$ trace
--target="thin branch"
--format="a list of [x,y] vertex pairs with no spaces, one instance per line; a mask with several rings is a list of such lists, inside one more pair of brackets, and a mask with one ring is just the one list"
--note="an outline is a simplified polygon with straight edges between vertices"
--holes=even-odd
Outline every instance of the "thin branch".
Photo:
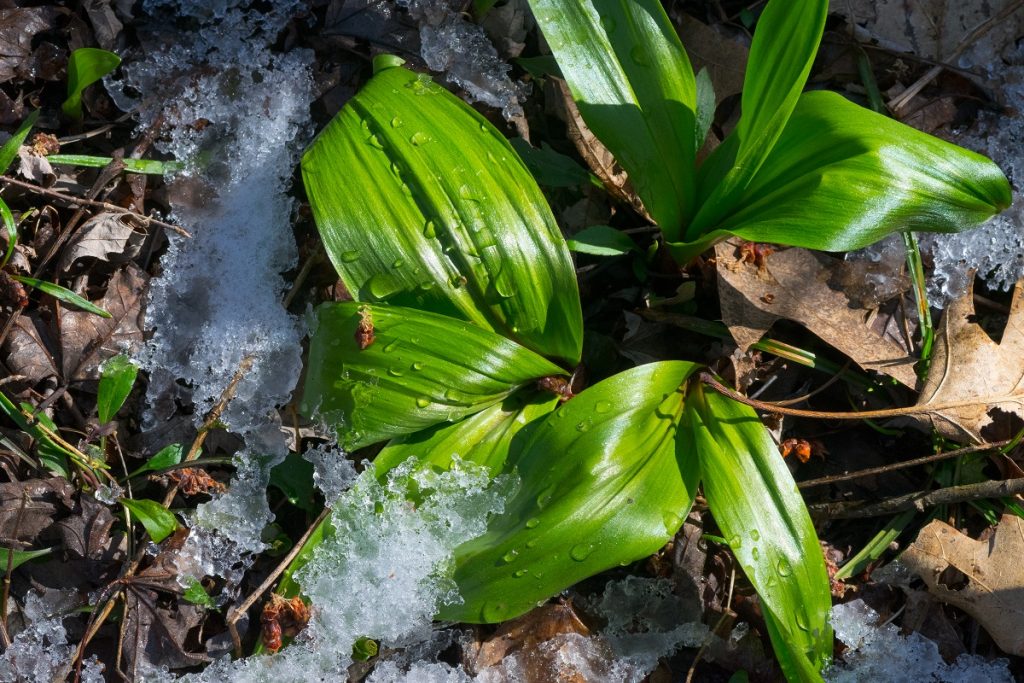
[[1001,498],[1024,493],[1024,478],[990,481],[981,483],[949,487],[932,491],[920,491],[887,499],[876,503],[861,501],[826,503],[809,506],[809,512],[814,516],[831,519],[844,518],[864,518],[885,516],[908,510],[922,512],[928,508],[938,506],[990,498]]

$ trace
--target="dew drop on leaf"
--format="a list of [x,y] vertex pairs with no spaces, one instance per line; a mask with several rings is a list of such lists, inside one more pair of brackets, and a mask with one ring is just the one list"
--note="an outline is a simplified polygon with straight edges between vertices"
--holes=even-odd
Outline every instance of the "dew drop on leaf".
[[569,557],[575,561],[584,561],[591,555],[594,549],[594,545],[589,543],[575,544],[570,550]]
[[425,397],[420,397],[416,399],[416,405],[420,408],[425,408],[430,405],[430,400]]

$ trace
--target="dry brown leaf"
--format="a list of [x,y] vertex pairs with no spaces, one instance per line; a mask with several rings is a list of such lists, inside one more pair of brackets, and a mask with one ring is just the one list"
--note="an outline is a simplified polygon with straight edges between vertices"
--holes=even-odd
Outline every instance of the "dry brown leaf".
[[725,35],[715,28],[707,25],[686,13],[681,13],[676,22],[678,31],[683,40],[695,74],[701,69],[706,68],[714,86],[716,103],[721,103],[726,97],[741,93],[749,51],[747,46]]
[[[1011,655],[1024,656],[1024,562],[1024,520],[1014,515],[1004,515],[991,537],[986,540],[974,540],[941,521],[933,521],[923,528],[916,539],[901,556],[900,562],[923,579],[931,593],[944,602],[964,610],[979,622],[1002,650]],[[951,580],[950,568],[956,577]]]
[[563,634],[570,634],[590,635],[590,630],[577,616],[571,604],[547,604],[536,608],[524,615],[501,625],[495,634],[479,644],[472,658],[471,670],[476,671],[499,664],[507,655],[523,650],[534,650],[541,643]]
[[974,322],[973,286],[947,308],[936,330],[936,339],[930,371],[917,405],[965,401],[973,398],[1018,395],[1016,402],[995,404],[980,404],[922,415],[918,418],[947,438],[978,443],[1009,438],[1019,429],[1024,415],[1024,279],[1015,287],[1009,316],[1000,343],[995,343],[979,325]]
[[913,389],[917,380],[908,350],[889,337],[881,335],[870,326],[870,311],[852,308],[845,294],[828,286],[835,267],[835,260],[821,253],[795,248],[769,254],[762,269],[755,264],[742,262],[735,254],[736,242],[716,244],[716,258],[722,318],[742,351],[761,338],[777,319],[797,321],[818,337],[850,358],[862,368],[883,373]]
[[112,276],[103,299],[96,303],[112,315],[109,319],[81,311],[64,310],[61,319],[61,343],[63,351],[63,369],[65,382],[71,382],[98,378],[100,364],[114,355],[135,350],[143,341],[143,321],[142,302],[148,287],[148,274],[129,263],[125,268],[117,272]]
[[48,342],[52,339],[47,326],[37,312],[20,316],[14,323],[8,336],[3,345],[4,362],[13,374],[26,376],[31,387],[59,373]]
[[89,258],[116,263],[120,263],[135,257],[139,253],[146,237],[138,223],[127,214],[104,211],[85,222],[65,248],[57,265],[58,272],[67,272],[79,259]]
[[36,8],[16,8],[0,9],[0,82],[5,82],[17,76],[30,77],[22,72],[32,52],[33,39],[36,34],[47,31],[53,28],[59,14],[53,7],[38,7]]

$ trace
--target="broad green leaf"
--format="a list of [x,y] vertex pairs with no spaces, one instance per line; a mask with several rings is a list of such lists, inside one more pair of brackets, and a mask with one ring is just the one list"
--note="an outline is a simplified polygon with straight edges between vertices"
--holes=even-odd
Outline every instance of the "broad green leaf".
[[[183,169],[184,163],[173,161],[164,161],[145,159],[124,158],[120,159],[124,166],[124,170],[133,173],[162,175]],[[53,154],[46,157],[51,164],[61,164],[84,167],[97,168],[103,168],[112,162],[114,158],[108,157],[87,155]]]
[[519,391],[508,398],[454,424],[445,423],[427,430],[394,439],[378,455],[374,461],[376,475],[382,482],[393,468],[411,458],[415,458],[417,468],[430,467],[442,470],[449,470],[454,458],[484,466],[494,475],[501,473],[514,439],[518,434],[521,438],[529,433],[526,428],[555,409],[559,401],[554,395]]
[[695,139],[696,86],[692,67],[678,37],[659,0],[529,0],[535,17],[551,48],[587,126],[612,153],[626,171],[646,210],[671,241],[679,240],[687,219],[695,213],[693,171],[696,146]]
[[621,231],[606,225],[595,225],[584,229],[566,241],[570,250],[576,252],[602,256],[617,256],[632,252],[639,252],[640,250],[636,243]]
[[97,411],[99,422],[103,424],[110,422],[123,405],[133,387],[139,368],[125,355],[121,354],[110,359],[103,364],[97,391]]
[[542,142],[540,148],[535,148],[522,138],[517,137],[509,141],[539,184],[548,187],[577,187],[591,182],[601,187],[601,182],[573,159],[554,150],[546,142]]
[[35,123],[39,114],[38,109],[29,114],[13,135],[0,148],[0,174],[6,173],[12,163],[17,156],[20,147],[24,142]]
[[695,152],[699,152],[705,141],[708,132],[713,122],[716,111],[716,97],[712,80],[707,69],[703,67],[696,76],[696,86],[697,100],[695,130]]
[[20,550],[0,547],[0,572],[7,572],[9,562],[11,570],[15,569],[27,562],[34,559],[52,554],[55,548],[46,548],[35,550]]
[[807,656],[817,669],[826,662],[832,651],[832,632],[827,620],[831,604],[828,578],[821,549],[809,514],[793,479],[769,433],[751,408],[710,391],[698,383],[693,386],[687,398],[686,420],[699,457],[705,497],[715,520],[748,578],[758,592],[764,608],[776,618],[780,636],[772,638],[776,651],[791,661]]
[[612,567],[638,560],[658,550],[678,529],[691,506],[699,474],[697,457],[685,449],[686,441],[675,437],[684,406],[683,382],[698,367],[687,362],[673,361],[640,366],[606,379],[563,404],[534,430],[522,450],[511,455],[507,469],[516,468],[521,481],[518,491],[508,502],[504,512],[491,519],[485,534],[455,549],[455,577],[463,603],[442,608],[441,619],[474,623],[502,621],[517,616],[574,583]]
[[311,514],[315,512],[314,507],[315,490],[313,478],[314,468],[312,463],[296,453],[292,453],[271,470],[269,484],[280,490],[291,504]]
[[555,76],[562,79],[562,75],[554,55],[541,55],[530,57],[521,57],[514,60],[514,63],[521,67],[535,79],[540,80],[550,76]]
[[50,418],[44,413],[35,414],[35,408],[28,403],[20,402],[20,409],[4,394],[0,392],[0,411],[10,419],[23,431],[30,435],[36,442],[36,451],[42,468],[56,473],[66,478],[70,478],[70,461],[73,456],[69,451],[52,440],[43,427],[56,434],[56,426]]
[[6,234],[6,246],[4,254],[0,263],[0,270],[5,266],[13,254],[18,241],[17,227],[13,215],[5,201],[0,198],[0,213]]
[[133,478],[143,473],[153,471],[160,471],[178,464],[181,460],[184,454],[184,450],[181,444],[174,443],[167,446],[162,449],[148,460],[139,468],[128,475],[128,478]]
[[159,543],[176,530],[178,525],[175,516],[158,502],[152,500],[123,498],[118,501],[128,510],[135,519],[141,523],[153,542]]
[[[502,336],[458,319],[407,308],[349,302],[323,305],[317,311],[311,343],[302,409],[308,416],[316,413],[338,429],[339,445],[349,451],[396,436],[412,433],[446,421],[452,422],[503,400],[518,388],[547,376],[566,374],[563,370],[526,348]],[[373,342],[366,346],[368,327],[372,327]]]
[[74,50],[69,58],[67,68],[68,77],[67,98],[62,105],[62,110],[66,116],[79,121],[82,117],[81,95],[86,88],[117,68],[121,62],[120,58],[114,53],[96,48],[85,47]]
[[16,275],[10,275],[12,279],[37,289],[67,304],[72,305],[90,313],[106,318],[112,318],[111,314],[105,310],[93,304],[74,292],[54,283],[26,276]]
[[699,241],[669,245],[681,263],[715,242],[732,235],[753,241],[763,241],[830,251],[842,251],[861,248],[893,232],[905,230],[951,232],[972,228],[1011,204],[1011,188],[1000,168],[987,158],[934,137],[859,106],[832,92],[817,91],[804,94],[781,138],[755,178],[734,207]]
[[579,361],[582,339],[582,316],[573,265],[556,222],[538,186],[507,140],[483,117],[425,75],[394,67],[380,70],[318,136],[303,156],[302,171],[313,212],[329,255],[349,291],[360,301],[385,301],[461,317],[513,339],[539,353],[574,365]]

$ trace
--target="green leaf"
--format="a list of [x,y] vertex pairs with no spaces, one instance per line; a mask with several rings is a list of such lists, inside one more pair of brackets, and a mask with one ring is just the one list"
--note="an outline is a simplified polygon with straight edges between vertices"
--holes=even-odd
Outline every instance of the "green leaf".
[[562,77],[557,61],[553,55],[541,55],[530,57],[521,57],[514,60],[515,64],[521,67],[535,79],[540,80],[550,76]]
[[[124,165],[124,170],[133,173],[162,175],[183,169],[185,164],[174,161],[164,161],[144,159],[122,158],[121,161]],[[104,168],[113,161],[112,157],[86,155],[54,154],[46,157],[51,164],[62,164],[82,167],[99,168]]]
[[357,661],[367,661],[378,655],[378,643],[372,639],[367,637],[361,637],[354,642],[352,649],[352,658]]
[[133,478],[143,473],[153,471],[160,471],[174,466],[180,463],[184,454],[184,450],[181,444],[170,444],[162,449],[148,460],[139,468],[128,475],[128,478]]
[[123,498],[119,501],[143,526],[153,542],[159,543],[176,530],[178,525],[175,516],[158,502],[152,500]]
[[200,581],[194,577],[188,577],[187,584],[182,596],[187,602],[209,609],[216,609],[216,604],[207,592]]
[[[317,414],[337,428],[340,446],[349,451],[396,436],[407,434],[447,421],[454,421],[500,402],[518,388],[543,377],[566,374],[563,370],[526,348],[502,336],[460,320],[413,309],[351,302],[320,306],[314,323],[302,409],[306,415]],[[362,326],[372,326],[374,342],[361,349],[356,337]]]
[[17,130],[0,148],[0,174],[6,173],[12,163],[17,156],[20,147],[24,142],[35,123],[39,114],[38,110],[30,113]]
[[576,365],[582,347],[582,316],[573,265],[556,222],[538,186],[507,140],[477,112],[423,75],[394,66],[378,72],[318,136],[303,156],[302,172],[313,213],[329,255],[349,291],[360,301],[387,301],[463,318],[513,339],[543,355]]
[[43,428],[44,427],[55,433],[57,432],[56,426],[50,418],[44,413],[34,414],[34,407],[27,403],[21,402],[20,409],[5,395],[0,392],[0,411],[13,421],[21,430],[27,433],[35,440],[37,445],[36,450],[42,468],[68,478],[70,477],[70,461],[72,454],[60,445],[53,441]]
[[2,218],[6,234],[6,246],[4,255],[0,263],[0,270],[6,265],[13,254],[19,238],[17,231],[17,227],[12,213],[4,200],[0,198],[0,218]]
[[288,454],[285,459],[271,470],[269,483],[280,490],[285,496],[289,503],[309,513],[313,513],[315,493],[313,478],[314,467],[312,463],[298,454]]
[[123,405],[133,387],[139,368],[125,355],[121,354],[110,359],[103,364],[97,392],[97,413],[100,424],[105,424],[111,421]]
[[86,88],[117,68],[121,62],[120,58],[114,53],[96,48],[85,47],[74,50],[69,58],[67,67],[68,77],[67,98],[62,105],[62,110],[67,117],[77,120],[82,119],[81,95]]
[[812,521],[794,481],[769,433],[751,408],[705,389],[697,382],[688,395],[686,419],[700,462],[704,492],[709,508],[741,567],[759,594],[764,610],[775,617],[778,631],[771,637],[778,656],[792,662],[806,656],[818,670],[832,653],[832,633],[827,619],[831,605],[828,575]]
[[8,562],[10,562],[10,569],[13,570],[25,563],[37,558],[53,554],[55,548],[44,548],[36,550],[30,550],[26,551],[0,547],[0,572],[6,572],[8,568]]
[[677,426],[684,409],[683,382],[698,366],[673,360],[634,368],[598,383],[562,405],[534,430],[521,452],[510,457],[509,467],[517,470],[522,482],[516,494],[507,503],[505,512],[492,518],[485,534],[456,548],[454,577],[464,602],[443,607],[439,619],[474,623],[502,621],[516,616],[578,581],[615,566],[638,560],[658,550],[678,529],[691,506],[699,474],[697,457],[685,449],[686,440],[676,439]]
[[696,146],[695,137],[696,87],[692,67],[676,33],[659,0],[529,0],[535,17],[556,58],[585,122],[626,171],[648,213],[671,240],[679,240],[687,218],[695,213],[693,171]]
[[629,236],[614,228],[604,225],[595,225],[584,229],[567,241],[570,251],[601,256],[617,256],[632,252],[641,251]]
[[445,423],[429,429],[394,439],[374,459],[375,472],[379,480],[384,481],[389,471],[410,458],[415,458],[417,469],[427,467],[443,470],[449,470],[454,458],[484,466],[494,475],[499,474],[505,463],[514,439],[529,434],[526,428],[555,409],[559,401],[554,395],[519,391],[508,398],[454,424]]
[[112,318],[111,314],[103,309],[93,304],[86,299],[71,291],[54,283],[49,282],[26,276],[16,275],[10,275],[12,279],[35,288],[68,304],[105,318]]
[[696,76],[696,84],[697,102],[695,126],[695,151],[699,151],[705,141],[708,132],[713,122],[716,111],[716,96],[713,83],[707,69],[703,67]]
[[577,187],[584,184],[594,182],[600,185],[596,178],[573,159],[554,150],[546,142],[542,142],[539,149],[532,146],[525,139],[516,137],[509,141],[539,184],[548,187]]
[[987,158],[934,137],[859,106],[832,92],[817,91],[804,94],[780,140],[752,183],[717,226],[699,241],[669,245],[681,263],[715,242],[733,235],[752,241],[763,241],[830,251],[842,251],[861,248],[893,232],[907,230],[949,232],[964,230],[979,224],[1011,204],[1011,188],[1000,168]]
[[686,232],[687,239],[694,240],[704,231],[706,225],[719,222],[719,217],[734,205],[738,196],[748,187],[782,134],[804,88],[819,45],[828,11],[828,0],[770,0],[760,18],[751,45],[741,98],[741,116],[733,134],[737,139],[733,164]]

